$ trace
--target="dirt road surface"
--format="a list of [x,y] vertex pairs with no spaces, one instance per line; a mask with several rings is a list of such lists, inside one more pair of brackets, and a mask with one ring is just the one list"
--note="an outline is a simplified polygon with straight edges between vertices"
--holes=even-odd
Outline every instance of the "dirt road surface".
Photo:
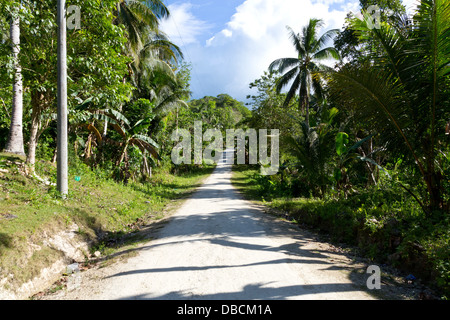
[[158,231],[154,239],[136,249],[138,254],[126,260],[101,268],[94,268],[82,273],[78,285],[69,290],[62,290],[47,299],[80,299],[87,300],[122,299],[207,300],[312,299],[316,300],[329,299],[374,299],[373,291],[367,289],[366,282],[370,275],[364,272],[367,267],[354,261],[331,245],[317,241],[315,235],[288,222],[280,220],[266,213],[259,207],[243,199],[230,183],[231,168],[223,159],[214,172],[194,194],[171,217],[169,222]]

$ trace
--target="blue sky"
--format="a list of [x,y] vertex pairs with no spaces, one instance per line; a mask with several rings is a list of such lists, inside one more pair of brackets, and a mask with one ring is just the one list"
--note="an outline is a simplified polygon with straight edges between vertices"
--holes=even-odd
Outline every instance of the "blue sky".
[[[185,60],[191,64],[192,68],[191,88],[194,99],[226,93],[240,101],[246,101],[246,96],[253,93],[249,88],[250,83],[261,76],[274,59],[295,56],[286,28],[287,24],[297,32],[313,17],[323,19],[325,25],[323,31],[334,28],[342,28],[346,14],[351,11],[358,12],[358,0],[169,0],[164,2],[171,10],[171,18],[162,23],[162,28],[169,36],[172,41],[181,47],[185,56]],[[417,0],[403,0],[409,8]]]

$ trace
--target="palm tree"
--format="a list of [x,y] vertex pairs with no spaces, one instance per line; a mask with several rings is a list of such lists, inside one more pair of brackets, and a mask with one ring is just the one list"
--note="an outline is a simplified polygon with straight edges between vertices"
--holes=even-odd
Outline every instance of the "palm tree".
[[317,188],[319,189],[314,191],[323,198],[326,193],[326,188],[329,183],[330,175],[329,160],[332,155],[333,146],[335,141],[335,134],[332,128],[327,122],[314,127],[309,127],[306,122],[301,122],[302,135],[298,136],[287,136],[286,141],[290,147],[290,152],[300,161],[299,166],[307,178],[307,182],[313,190]]
[[[132,72],[134,75],[134,82],[139,91],[143,91],[147,93],[146,98],[151,100],[151,96],[154,94],[155,86],[158,82],[163,84],[170,83],[176,83],[176,76],[173,69],[183,57],[183,55],[179,47],[174,44],[163,34],[159,34],[149,31],[145,37],[145,44],[133,61],[132,66]],[[157,79],[160,81],[153,81]]]
[[296,33],[288,26],[290,37],[299,57],[293,58],[284,58],[278,59],[272,62],[269,68],[270,72],[277,71],[282,74],[277,83],[277,91],[280,92],[285,86],[290,86],[284,104],[286,107],[297,93],[299,94],[299,110],[306,112],[305,117],[305,122],[309,127],[309,104],[312,89],[320,98],[322,95],[322,91],[320,71],[326,68],[319,62],[329,58],[339,59],[339,54],[334,47],[327,47],[327,42],[333,38],[338,32],[337,28],[325,32],[318,40],[317,35],[318,29],[324,25],[321,19],[310,19],[309,24],[303,28],[301,35]]
[[143,41],[145,34],[149,30],[159,33],[159,23],[160,19],[167,18],[170,14],[168,9],[161,0],[120,0],[117,4],[117,18],[115,23],[122,24],[125,26],[129,42],[128,45],[128,50],[134,58],[138,57],[140,51],[145,45],[145,41]]
[[[154,100],[157,83],[152,80],[156,79],[165,82],[176,82],[176,77],[173,70],[172,64],[177,64],[178,60],[183,58],[182,52],[176,45],[169,41],[167,37],[159,28],[159,20],[169,17],[170,14],[168,9],[161,0],[120,0],[117,4],[117,18],[114,23],[119,23],[124,25],[128,35],[127,54],[134,60],[128,65],[130,79],[138,90],[135,94],[136,98],[143,97],[149,100]],[[104,128],[104,135],[106,135],[107,125],[107,119]]]
[[14,10],[16,11],[11,13],[10,36],[12,45],[12,49],[14,65],[13,101],[10,130],[9,135],[4,152],[25,156],[23,138],[23,126],[22,122],[23,116],[23,88],[21,68],[19,59],[20,49],[20,20],[18,14],[18,10]]
[[134,99],[144,98],[150,101],[154,106],[153,110],[155,116],[149,129],[152,134],[156,134],[157,124],[164,118],[173,111],[187,106],[183,99],[191,94],[180,85],[180,79],[175,71],[180,61],[184,58],[181,49],[170,41],[163,32],[157,33],[149,30],[144,36],[145,43],[144,47],[140,50],[138,58],[134,60],[132,66],[134,77],[134,82],[137,89],[135,93]]
[[329,83],[331,92],[342,100],[344,106],[350,107],[361,120],[372,125],[388,145],[393,145],[392,152],[407,153],[411,154],[411,163],[416,166],[426,186],[428,194],[426,201],[429,213],[436,209],[445,209],[444,190],[442,183],[445,179],[444,166],[448,160],[445,149],[445,124],[450,117],[449,103],[450,99],[449,81],[450,69],[450,3],[446,0],[422,0],[413,19],[398,15],[389,23],[382,23],[380,28],[370,28],[367,24],[368,19],[352,21],[352,27],[361,40],[375,41],[383,49],[369,52],[369,58],[357,65],[344,65],[339,71],[330,73]]
[[167,62],[169,65],[174,66],[178,65],[179,61],[184,59],[183,53],[179,47],[170,41],[170,40],[166,34],[159,30],[155,31],[147,27],[144,31],[143,38],[143,44],[144,44],[139,53],[139,58],[138,63],[142,59],[146,59],[150,57],[156,58],[163,61]]
[[[148,46],[147,42],[150,34],[160,34],[159,23],[160,19],[169,17],[169,10],[161,0],[118,0],[116,7],[116,19],[112,22],[115,24],[121,24],[125,26],[128,42],[126,48],[126,54],[134,60],[128,64],[129,76],[130,80],[136,85],[139,80],[139,73],[141,70],[141,57],[143,53],[147,51],[146,47]],[[108,119],[105,119],[103,134],[106,137],[108,128]],[[164,69],[166,66],[161,66],[162,64],[154,63],[159,67]],[[123,79],[124,84],[127,80],[126,76]],[[123,106],[121,105],[119,109],[121,112]]]

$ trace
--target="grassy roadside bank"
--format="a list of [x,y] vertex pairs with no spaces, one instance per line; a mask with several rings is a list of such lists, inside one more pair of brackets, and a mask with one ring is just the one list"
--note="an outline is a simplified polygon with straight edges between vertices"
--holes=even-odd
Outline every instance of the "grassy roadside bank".
[[56,167],[49,162],[37,162],[36,167],[36,177],[27,176],[22,159],[9,157],[3,154],[0,158],[0,274],[2,279],[8,278],[7,282],[3,284],[6,290],[12,290],[38,276],[42,269],[47,267],[62,257],[59,251],[47,243],[51,236],[67,229],[74,225],[78,226],[77,237],[91,244],[89,251],[84,253],[86,260],[97,250],[104,256],[112,253],[117,246],[122,246],[128,241],[137,244],[140,240],[137,234],[140,227],[159,220],[167,216],[169,210],[191,194],[212,171],[215,167],[194,168],[188,172],[175,175],[163,170],[155,170],[148,183],[130,182],[126,185],[118,183],[106,177],[104,173],[91,171],[88,167],[79,163],[69,169],[69,199],[62,200],[53,184],[56,176]]
[[[292,198],[273,188],[274,184],[268,183],[261,183],[261,177],[256,169],[246,166],[234,166],[233,171],[232,183],[243,195],[246,199],[264,205],[278,213],[281,217],[299,225],[316,231],[322,234],[333,243],[351,246],[357,250],[358,254],[367,258],[375,264],[393,267],[399,270],[405,277],[404,282],[420,288],[424,284],[433,288],[432,298],[448,299],[450,279],[449,268],[449,235],[448,222],[444,221],[435,224],[421,223],[421,216],[412,215],[407,207],[403,210],[395,208],[393,204],[388,203],[390,199],[383,193],[376,196],[385,199],[387,205],[381,208],[373,205],[372,198],[366,198],[366,194],[359,194],[347,199],[333,198],[327,199],[305,198]],[[428,297],[417,297],[423,300]],[[271,181],[269,177],[264,182]],[[411,275],[413,280],[409,281]]]

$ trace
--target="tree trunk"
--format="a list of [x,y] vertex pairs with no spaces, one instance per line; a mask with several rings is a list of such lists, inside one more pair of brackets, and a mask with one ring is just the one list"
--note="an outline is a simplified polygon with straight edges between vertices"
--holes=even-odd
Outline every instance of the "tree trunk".
[[91,155],[92,143],[93,136],[91,132],[91,135],[90,133],[86,142],[85,149],[84,154],[85,152],[85,159],[87,160],[89,159]]
[[309,111],[309,102],[307,98],[305,98],[305,121],[308,127],[308,129],[310,128]]
[[20,45],[20,21],[18,16],[13,16],[10,28],[10,34],[12,46],[14,65],[13,100],[10,131],[7,143],[4,151],[18,155],[25,156],[23,137],[23,88],[21,66],[19,61]]
[[[374,169],[368,161],[364,161],[366,167],[369,175],[371,179],[368,179],[367,186],[368,188],[371,184],[372,183],[373,185],[377,185],[377,181],[374,174]],[[368,153],[369,155],[373,152],[372,139],[370,139],[369,142],[369,148]],[[362,156],[365,157],[367,156],[362,146],[358,148]]]
[[36,153],[37,143],[39,136],[39,130],[41,125],[41,121],[42,105],[44,98],[43,94],[37,91],[33,91],[31,95],[32,112],[31,121],[30,132],[30,136],[28,144],[28,148],[27,163],[29,164],[31,172],[33,172],[36,158]]
[[309,89],[307,88],[305,88],[306,92],[303,92],[302,87],[303,86],[300,86],[299,93],[299,100],[300,112],[305,112],[305,122],[307,125],[309,131],[310,126],[309,113]]
[[432,172],[428,174],[427,174],[425,178],[430,199],[429,202],[430,208],[430,214],[433,210],[437,210],[446,209],[445,206],[443,198],[441,192],[441,184],[442,176],[440,172]]

